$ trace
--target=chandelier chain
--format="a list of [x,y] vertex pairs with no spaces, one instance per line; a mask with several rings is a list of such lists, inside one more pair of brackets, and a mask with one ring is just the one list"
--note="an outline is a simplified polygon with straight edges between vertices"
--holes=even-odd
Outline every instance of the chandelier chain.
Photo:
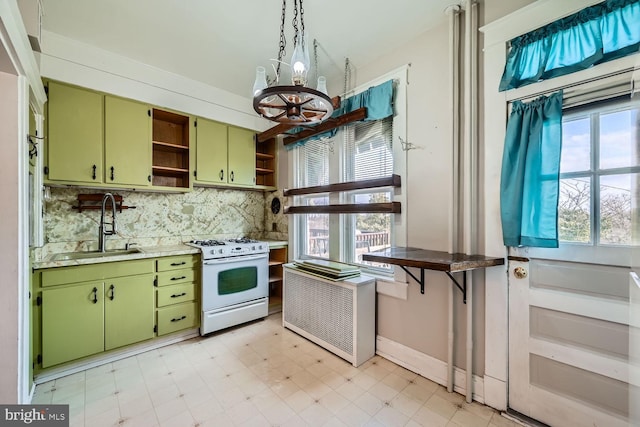
[[343,93],[346,98],[347,91],[350,85],[351,75],[351,71],[349,58],[347,57],[345,60],[344,82],[344,89]]
[[299,0],[300,16],[301,29],[302,39],[302,43],[306,43],[306,40],[304,40],[305,25],[304,22],[304,15],[303,0]]
[[317,82],[318,76],[318,55],[317,50],[318,44],[316,39],[313,40],[314,58],[314,71],[315,79]]
[[280,34],[279,47],[277,67],[276,74],[276,81],[279,81],[281,63],[283,58],[286,54],[285,47],[286,49],[286,40],[284,31],[286,8],[286,0],[283,0],[282,6],[281,19]]
[[292,25],[294,29],[294,47],[297,45],[298,41],[298,31],[299,33],[298,26],[298,0],[294,0],[294,16],[292,21]]

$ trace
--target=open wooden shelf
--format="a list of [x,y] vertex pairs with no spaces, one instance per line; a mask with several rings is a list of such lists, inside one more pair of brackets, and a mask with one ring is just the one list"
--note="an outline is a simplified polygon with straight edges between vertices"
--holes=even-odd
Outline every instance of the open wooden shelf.
[[152,168],[154,172],[163,172],[169,174],[180,174],[189,173],[189,169],[158,166],[153,166]]
[[269,312],[270,314],[278,312],[282,310],[282,296],[283,274],[283,265],[288,261],[287,249],[286,245],[281,247],[275,247],[270,249],[269,258]]
[[277,149],[276,139],[274,138],[265,141],[256,143],[256,185],[259,185],[271,187],[275,187],[277,183],[276,183]]
[[173,144],[174,143],[169,143],[157,141],[153,141],[153,144],[155,148],[159,149],[176,150],[180,151],[181,150],[189,150],[188,146]]
[[190,175],[189,170],[189,153],[190,147],[189,143],[190,121],[189,116],[157,109],[153,109],[153,132],[152,155],[153,185],[158,186],[182,188],[189,188]]

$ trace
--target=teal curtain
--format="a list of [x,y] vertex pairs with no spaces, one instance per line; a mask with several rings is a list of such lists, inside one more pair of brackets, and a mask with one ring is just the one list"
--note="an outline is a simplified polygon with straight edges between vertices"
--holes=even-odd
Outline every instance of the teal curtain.
[[528,246],[558,248],[558,208],[560,159],[562,136],[562,92],[558,92],[546,97],[541,97],[529,103],[514,101],[508,122],[503,155],[500,192],[501,216],[504,242],[506,246]]
[[569,74],[605,62],[638,52],[640,48],[640,0],[608,0],[531,32],[511,40],[511,46],[499,88],[500,92],[554,77]]
[[[370,88],[358,94],[342,100],[340,108],[334,111],[332,118],[351,112],[363,107],[367,107],[367,115],[363,121],[370,121],[381,120],[393,115],[393,97],[394,93],[393,80],[389,80],[384,83]],[[284,146],[289,150],[298,146],[303,145],[308,141],[331,137],[337,133],[337,128],[329,131],[301,140],[296,143]],[[289,130],[287,133],[295,134],[305,128],[299,127]]]

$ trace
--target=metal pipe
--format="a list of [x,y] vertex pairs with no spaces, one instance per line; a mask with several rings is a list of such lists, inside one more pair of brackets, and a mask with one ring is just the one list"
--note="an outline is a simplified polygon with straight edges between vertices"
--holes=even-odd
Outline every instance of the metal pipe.
[[[460,42],[459,13],[460,9],[459,5],[451,5],[445,11],[449,16],[449,59],[450,77],[449,81],[450,97],[450,112],[452,119],[451,130],[452,164],[451,212],[449,216],[450,220],[449,226],[450,240],[449,252],[458,252],[459,204],[459,148],[460,140],[459,128],[460,124],[459,113],[459,94],[460,76],[459,71],[460,63],[459,58]],[[447,354],[447,392],[454,392],[454,364],[453,360],[455,335],[454,330],[454,286],[448,286],[448,332],[447,337],[448,341]]]

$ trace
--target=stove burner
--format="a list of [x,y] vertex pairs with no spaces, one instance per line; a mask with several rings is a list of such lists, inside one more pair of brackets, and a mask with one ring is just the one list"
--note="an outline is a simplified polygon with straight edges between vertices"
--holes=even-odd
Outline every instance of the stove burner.
[[190,243],[200,246],[219,246],[227,244],[223,241],[222,241],[211,239],[207,240],[191,240]]
[[228,238],[227,242],[234,243],[258,243],[258,240],[251,239],[246,237],[241,237],[243,238],[229,239]]

